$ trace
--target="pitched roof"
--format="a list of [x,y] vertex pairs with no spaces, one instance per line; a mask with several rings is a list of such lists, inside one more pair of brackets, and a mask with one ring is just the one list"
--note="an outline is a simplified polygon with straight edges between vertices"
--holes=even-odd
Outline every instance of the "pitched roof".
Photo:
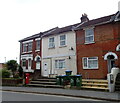
[[88,22],[83,22],[71,25],[59,28],[60,27],[56,27],[46,31],[42,32],[39,33],[25,38],[19,41],[20,42],[28,40],[35,38],[42,37],[46,37],[52,35],[56,35],[61,33],[70,31],[75,30],[82,29],[86,27],[100,25],[108,23],[115,21],[116,14],[117,16],[119,14],[120,16],[120,12],[118,11],[117,13],[107,16],[106,16],[99,18],[91,20],[86,21]]
[[41,32],[37,34],[35,34],[33,35],[20,40],[18,41],[21,42],[26,41],[32,39],[42,37],[42,35],[44,35],[50,33],[55,29],[59,27],[54,27],[56,28],[53,28],[49,30],[42,32]]
[[[75,24],[67,26],[60,28],[55,28],[54,31],[53,31],[42,36],[42,37],[46,37],[52,35],[56,35],[64,32],[68,32],[73,30],[73,27],[78,25],[80,23],[76,23],[78,24]],[[43,32],[43,34],[44,34],[44,33]]]
[[73,29],[76,30],[84,28],[90,26],[92,26],[104,24],[112,22],[114,19],[115,14],[107,16],[106,16],[99,18],[91,20],[88,21],[78,25],[78,26]]
[[18,41],[21,42],[35,38],[37,38],[41,36],[42,35],[41,31],[40,33],[36,34],[33,35],[20,40]]

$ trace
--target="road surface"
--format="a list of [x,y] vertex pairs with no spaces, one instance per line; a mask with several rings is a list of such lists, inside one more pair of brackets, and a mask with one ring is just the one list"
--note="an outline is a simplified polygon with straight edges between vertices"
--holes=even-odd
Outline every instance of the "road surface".
[[41,94],[29,93],[17,92],[3,91],[2,92],[2,101],[88,101],[92,103],[93,102],[97,101],[105,103],[111,103],[109,102],[103,101],[92,99],[83,98],[73,97],[63,96],[51,95]]

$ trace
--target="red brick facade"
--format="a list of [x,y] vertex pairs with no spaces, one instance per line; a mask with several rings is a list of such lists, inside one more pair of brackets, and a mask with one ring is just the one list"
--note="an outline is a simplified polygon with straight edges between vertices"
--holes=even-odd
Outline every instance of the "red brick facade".
[[[77,66],[78,74],[82,74],[83,76],[83,78],[96,78],[101,79],[99,78],[105,79],[107,77],[108,69],[107,69],[108,67],[107,60],[104,60],[104,57],[106,53],[110,52],[114,52],[118,57],[118,58],[119,59],[115,60],[115,64],[119,66],[120,68],[120,52],[117,52],[116,49],[117,45],[120,44],[120,22],[116,22],[118,23],[109,23],[97,26],[94,26],[94,39],[95,43],[87,44],[85,44],[85,30],[81,29],[77,30],[76,33],[76,42],[77,58]],[[83,57],[98,57],[98,69],[94,68],[95,69],[83,69],[83,65],[82,60]]]
[[[32,51],[31,52],[26,52],[26,53],[23,52],[23,44],[25,41],[30,41],[26,39],[26,40],[24,41],[24,40],[23,41],[20,41],[20,44],[21,44],[21,50],[20,50],[20,63],[22,67],[23,64],[22,64],[22,56],[24,56],[24,55],[32,55],[33,57],[32,61],[31,61],[31,69],[35,72],[31,72],[31,76],[32,74],[35,74],[36,71],[37,71],[37,75],[36,76],[39,75],[40,76],[41,75],[41,45],[42,45],[42,43],[40,39],[40,50],[38,50],[36,51],[36,40],[35,40],[36,38],[31,38],[30,40],[34,40],[32,41]],[[40,70],[36,70],[36,61],[35,61],[36,56],[40,56]],[[26,70],[28,70],[28,59],[26,59]],[[28,47],[27,47],[27,50],[28,50]],[[35,75],[34,76],[35,76]]]

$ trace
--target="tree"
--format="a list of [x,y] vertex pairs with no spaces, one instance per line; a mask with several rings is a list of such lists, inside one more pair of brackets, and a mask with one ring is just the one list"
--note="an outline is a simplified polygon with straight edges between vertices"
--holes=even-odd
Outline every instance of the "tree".
[[13,77],[14,77],[15,72],[17,69],[18,64],[16,60],[11,60],[7,62],[6,65],[7,69],[12,71]]
[[23,69],[19,64],[18,70],[20,78],[21,77],[23,76]]

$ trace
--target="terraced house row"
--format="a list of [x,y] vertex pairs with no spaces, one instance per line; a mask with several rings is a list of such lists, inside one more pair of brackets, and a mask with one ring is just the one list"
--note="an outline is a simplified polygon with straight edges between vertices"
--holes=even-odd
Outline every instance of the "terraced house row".
[[24,72],[28,72],[36,78],[41,77],[54,77],[57,75],[64,75],[66,69],[67,70],[71,70],[73,74],[82,74],[82,77],[85,78],[105,79],[107,78],[107,74],[111,72],[111,68],[116,65],[120,67],[120,12],[118,11],[117,13],[99,18],[91,20],[90,21],[86,14],[83,14],[81,18],[80,19],[80,23],[75,24],[64,27],[61,28],[57,27],[51,29],[31,36],[23,39],[19,41],[20,43],[20,63],[23,68]]

